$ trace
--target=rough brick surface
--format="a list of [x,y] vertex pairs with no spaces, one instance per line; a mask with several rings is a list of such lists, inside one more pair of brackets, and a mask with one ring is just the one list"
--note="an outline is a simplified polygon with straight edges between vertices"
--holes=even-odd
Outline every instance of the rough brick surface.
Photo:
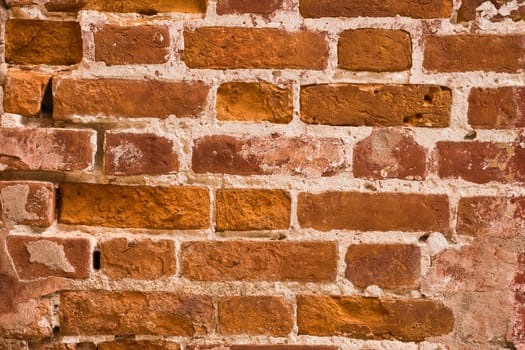
[[398,30],[366,29],[358,29],[341,32],[338,44],[338,66],[343,69],[355,71],[371,71],[375,72],[392,71],[401,71],[410,69],[412,62],[412,46],[410,34],[404,31]]
[[[523,36],[515,35],[498,36],[496,35],[466,35],[442,36],[430,35],[425,38],[424,68],[430,71],[443,72],[488,71],[515,73],[525,68],[525,63],[523,60]],[[505,51],[504,55],[500,54]]]
[[60,201],[59,222],[67,224],[93,225],[107,227],[147,228],[156,229],[190,229],[207,228],[209,224],[209,213],[210,207],[208,189],[192,187],[159,187],[103,185],[75,183],[64,183],[60,185]]
[[268,83],[253,83],[233,82],[223,84],[219,88],[217,94],[217,119],[223,121],[267,121],[275,123],[287,123],[291,121],[293,116],[293,97],[291,87],[282,88]]
[[213,308],[210,298],[204,296],[155,292],[144,293],[131,291],[119,292],[97,291],[71,291],[61,293],[60,322],[62,335],[127,334],[172,335],[188,336],[205,334],[211,330],[213,314]]
[[50,226],[53,222],[55,218],[55,189],[52,183],[25,181],[0,181],[0,204],[2,220],[7,223],[11,223],[39,226]]
[[8,63],[21,64],[38,64],[61,65],[69,65],[78,63],[82,60],[83,54],[83,50],[80,25],[76,22],[45,21],[13,19],[8,21],[5,29],[6,31],[5,58]]
[[95,146],[92,139],[96,133],[90,130],[70,129],[36,128],[0,128],[0,170],[32,170],[55,171],[92,171],[94,164],[94,156]]
[[207,5],[207,0],[127,0],[115,2],[111,2],[98,0],[52,0],[46,4],[46,8],[51,11],[78,11],[82,9],[88,9],[101,11],[126,13],[127,12],[136,12],[141,14],[152,15],[158,13],[171,12],[194,13],[201,13],[205,12]]
[[174,149],[173,141],[157,135],[149,133],[139,134],[114,131],[114,132],[108,131],[105,135],[104,169],[106,174],[117,175],[163,174],[177,172],[179,165],[178,155]]
[[451,310],[440,303],[432,300],[406,300],[348,297],[313,296],[301,295],[298,299],[298,320],[299,334],[319,336],[336,335],[365,339],[398,339],[408,341],[419,341],[431,336],[446,334],[453,330],[453,315]]
[[401,179],[420,180],[426,178],[426,151],[422,146],[418,145],[410,135],[405,132],[393,129],[380,129],[372,132],[370,136],[360,142],[354,147],[353,160],[353,173],[355,177],[373,179],[397,178]]
[[444,141],[437,143],[438,169],[439,176],[443,178],[461,178],[467,181],[481,184],[493,181],[506,183],[525,182],[525,149],[520,143],[501,143],[479,142],[452,142]]
[[167,240],[154,241],[150,240],[128,240],[124,238],[120,238],[102,242],[99,246],[101,257],[100,263],[102,272],[112,279],[132,278],[137,279],[153,279],[176,274],[175,245],[173,241]]
[[235,190],[228,189],[216,191],[216,230],[221,231],[234,230],[232,231],[253,230],[287,229],[290,223],[291,209],[291,199],[289,193],[281,190]]
[[387,193],[379,193],[375,194],[354,192],[326,192],[321,194],[300,193],[298,201],[298,217],[300,225],[305,228],[313,228],[321,231],[338,230],[343,229],[365,231],[391,231],[395,230],[412,231],[436,231],[445,232],[449,227],[449,212],[448,197],[441,195],[430,195]]
[[372,350],[525,350],[525,59],[525,0],[4,0],[0,2],[0,350],[16,350]]
[[287,336],[291,331],[293,326],[292,311],[292,307],[283,299],[279,297],[261,296],[245,296],[239,297],[235,296],[222,298],[218,305],[218,321],[220,333],[225,335],[232,334],[262,335],[277,336]]
[[231,242],[190,242],[182,245],[182,274],[189,279],[209,281],[233,281],[237,280],[252,281],[299,281],[326,282],[335,280],[338,256],[335,244],[331,242],[252,242],[235,241]]
[[11,236],[7,238],[7,249],[12,260],[18,275],[22,279],[27,280],[54,276],[61,277],[83,279],[88,278],[90,274],[91,258],[91,248],[88,239],[67,239],[47,237],[43,238],[24,236]]
[[69,118],[75,115],[109,116],[137,118],[166,118],[172,115],[179,117],[194,117],[202,114],[208,94],[208,87],[201,82],[172,82],[156,80],[97,79],[85,80],[78,80],[66,77],[53,79],[54,99],[54,112],[53,117],[60,120]]
[[479,236],[512,237],[524,234],[525,222],[525,198],[521,197],[468,197],[460,199],[458,206],[457,233],[466,235]]
[[230,14],[239,14],[248,13],[264,15],[270,15],[276,10],[283,6],[283,0],[261,0],[257,1],[245,0],[218,0],[217,5],[217,14],[221,15]]
[[95,60],[104,62],[109,65],[138,64],[160,64],[167,62],[170,44],[170,35],[167,27],[159,26],[136,26],[126,27],[114,25],[108,25],[98,30],[94,33],[95,47]]
[[194,30],[184,30],[185,49],[181,57],[189,68],[225,69],[248,68],[282,69],[284,68],[322,70],[327,66],[328,54],[328,45],[323,34],[314,32],[301,31],[297,32],[288,32],[278,29],[248,29],[240,27],[205,27]]
[[196,173],[221,173],[239,175],[299,175],[315,177],[334,175],[346,167],[344,146],[342,140],[334,138],[314,138],[307,136],[303,137],[291,138],[275,135],[270,138],[253,138],[241,139],[225,135],[215,135],[196,139],[193,150],[192,167]]
[[394,17],[397,15],[416,18],[445,18],[450,16],[452,12],[452,0],[423,1],[416,3],[406,0],[389,0],[385,1],[377,0],[370,1],[364,0],[353,1],[349,2],[345,0],[300,0],[300,11],[302,16],[314,18],[323,17],[337,17],[341,16],[348,17]]
[[301,88],[301,120],[310,124],[322,124],[340,126],[393,126],[444,127],[449,126],[451,102],[451,91],[445,87],[425,85],[375,85],[353,84],[306,85]]
[[36,117],[40,116],[41,110],[45,92],[51,79],[51,74],[28,72],[16,70],[9,70],[4,84],[4,112],[19,114],[28,117]]
[[468,122],[474,129],[509,129],[525,127],[525,88],[502,87],[504,88],[490,89],[476,88],[472,89],[469,98]]
[[364,288],[370,285],[377,285],[382,288],[393,289],[413,288],[418,286],[418,282],[420,275],[421,256],[420,249],[416,246],[412,245],[394,244],[362,244],[358,245],[351,245],[348,249],[346,254],[345,261],[347,266],[345,275],[355,286]]

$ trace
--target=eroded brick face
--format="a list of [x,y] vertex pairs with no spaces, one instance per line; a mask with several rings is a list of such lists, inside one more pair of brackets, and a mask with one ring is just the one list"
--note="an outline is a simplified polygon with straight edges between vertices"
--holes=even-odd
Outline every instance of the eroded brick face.
[[516,0],[7,0],[0,2],[0,350],[443,350],[525,349],[525,80],[525,1]]

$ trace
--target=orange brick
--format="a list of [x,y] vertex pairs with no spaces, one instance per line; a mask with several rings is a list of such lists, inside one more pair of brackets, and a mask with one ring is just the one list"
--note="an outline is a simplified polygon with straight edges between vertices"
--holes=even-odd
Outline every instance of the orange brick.
[[336,273],[338,257],[336,244],[328,242],[260,242],[229,241],[225,242],[190,242],[182,244],[182,275],[193,280],[216,281],[275,281],[334,282]]
[[186,29],[184,33],[185,47],[182,58],[189,68],[217,69],[235,69],[250,68],[273,69],[303,69],[322,70],[327,67],[328,55],[328,45],[324,35],[320,33],[303,31],[297,32],[287,32],[280,29],[266,28],[262,29],[235,27],[203,27],[193,30]]
[[18,64],[37,64],[60,65],[70,65],[78,63],[82,60],[83,54],[81,31],[79,23],[67,21],[63,22],[53,21],[12,19],[7,22],[5,30],[5,58],[7,63]]
[[403,126],[430,127],[447,127],[450,122],[451,100],[451,90],[445,87],[430,85],[388,85],[366,84],[327,84],[323,85],[301,86],[301,120],[309,124],[319,124],[341,126]]
[[219,87],[217,95],[217,119],[224,121],[267,121],[275,123],[287,123],[291,121],[293,116],[293,94],[290,87],[280,88],[274,85],[267,83],[254,83],[233,82],[223,84]]
[[409,231],[435,231],[446,232],[449,228],[449,210],[448,197],[444,195],[432,195],[389,193],[330,192],[320,193],[321,194],[299,193],[298,216],[300,225],[305,228],[312,228],[323,231],[336,230],[340,229],[366,231],[388,231],[392,230]]
[[161,26],[129,26],[107,25],[94,32],[95,48],[95,60],[104,62],[109,65],[142,64],[159,64],[167,62],[170,44],[170,35],[167,27]]
[[99,291],[70,291],[61,293],[59,315],[62,335],[100,335],[133,334],[173,336],[195,336],[204,335],[211,331],[213,318],[213,306],[209,297],[204,296],[158,292],[145,292],[125,291],[121,292]]
[[220,333],[226,335],[236,335],[238,334],[255,335],[286,336],[292,331],[293,324],[292,313],[292,306],[287,303],[280,297],[262,296],[236,296],[220,298],[218,309],[218,320]]
[[102,272],[110,278],[115,279],[129,278],[136,279],[154,279],[166,276],[174,275],[176,271],[175,246],[173,241],[167,240],[161,240],[157,241],[149,240],[128,240],[124,238],[117,238],[100,243],[99,247],[101,255],[100,267]]
[[109,116],[137,118],[166,118],[172,115],[179,117],[194,117],[200,115],[206,106],[209,87],[201,82],[173,82],[153,80],[101,79],[79,80],[65,77],[53,79],[54,93],[54,111],[53,118],[60,120],[68,119],[75,115]]
[[280,190],[242,190],[229,189],[225,190],[218,190],[216,194],[216,231],[223,231],[264,230],[281,229],[288,229],[290,224],[291,208],[291,199],[287,192]]
[[41,112],[41,107],[44,99],[44,95],[49,85],[51,78],[51,74],[33,72],[29,71],[9,70],[4,85],[4,112],[18,114],[29,117],[39,117]]
[[297,301],[297,318],[299,335],[326,336],[341,336],[362,339],[380,339],[410,341],[422,341],[429,337],[446,334],[453,330],[454,318],[452,311],[439,302],[427,299],[387,299],[335,296],[315,296],[299,295]]
[[410,33],[400,30],[366,29],[357,29],[355,30],[348,30],[341,33],[338,45],[338,67],[344,69],[354,71],[370,71],[374,72],[395,71],[403,71],[411,68],[412,62],[412,45]]
[[525,68],[525,63],[523,60],[523,44],[524,36],[516,35],[484,35],[467,34],[463,35],[456,35],[444,36],[430,35],[426,37],[423,67],[429,71],[440,72],[492,71],[497,72],[515,73]]
[[190,187],[166,187],[126,186],[76,183],[62,183],[60,187],[60,203],[59,222],[66,224],[74,224],[113,227],[164,229],[199,229],[208,227],[210,206],[208,190],[204,188]]

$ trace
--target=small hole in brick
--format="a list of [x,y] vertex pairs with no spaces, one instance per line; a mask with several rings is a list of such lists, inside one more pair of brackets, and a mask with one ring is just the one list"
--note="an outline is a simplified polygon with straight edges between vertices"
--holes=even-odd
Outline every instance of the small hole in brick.
[[93,267],[95,270],[99,270],[101,266],[100,265],[100,260],[101,256],[100,255],[100,251],[94,251],[93,254]]
[[60,333],[60,327],[56,326],[54,328],[53,326],[52,332],[54,336],[58,336]]
[[432,97],[429,95],[425,95],[424,97],[424,101],[429,102],[427,103],[432,103]]
[[419,236],[419,241],[422,242],[426,242],[428,240],[429,236],[428,232],[427,234],[425,234],[420,237]]
[[51,117],[53,112],[53,106],[52,85],[52,81],[50,80],[47,85],[44,92],[44,95],[41,102],[41,116],[44,117]]
[[410,118],[408,117],[404,117],[403,119],[403,123],[409,123],[410,122]]
[[423,114],[421,113],[417,113],[416,115],[416,119],[422,119],[423,118]]

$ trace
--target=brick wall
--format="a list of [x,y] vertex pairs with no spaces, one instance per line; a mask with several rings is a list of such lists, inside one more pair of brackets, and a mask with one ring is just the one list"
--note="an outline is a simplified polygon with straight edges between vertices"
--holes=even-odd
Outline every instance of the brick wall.
[[420,1],[396,0],[5,0],[0,12],[2,24],[2,112],[0,125],[0,350],[121,350],[125,349],[232,350],[352,350],[525,349],[525,133],[525,5],[522,1],[442,0]]

